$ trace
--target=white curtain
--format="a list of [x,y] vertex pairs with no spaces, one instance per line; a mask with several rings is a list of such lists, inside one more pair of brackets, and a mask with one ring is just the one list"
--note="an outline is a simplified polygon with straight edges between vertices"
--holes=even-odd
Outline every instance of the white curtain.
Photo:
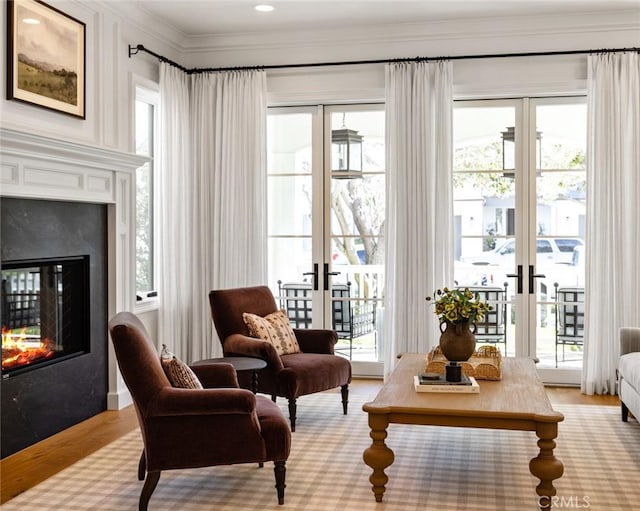
[[163,62],[160,66],[160,94],[159,127],[160,149],[156,179],[158,200],[154,209],[158,232],[158,287],[160,306],[158,317],[158,340],[171,348],[179,357],[184,358],[190,352],[192,316],[191,311],[192,278],[191,269],[192,221],[191,210],[186,206],[190,204],[193,185],[193,171],[191,149],[189,75]]
[[192,206],[194,218],[193,267],[201,272],[193,283],[194,316],[201,318],[194,326],[194,334],[212,340],[217,354],[222,355],[221,347],[211,321],[208,295],[210,290],[266,284],[267,263],[266,194],[266,75],[264,71],[235,71],[194,75],[192,87],[192,122],[194,135],[193,153],[195,172],[195,186]]
[[[188,362],[222,355],[221,347],[213,328],[207,294],[213,289],[258,285],[266,283],[266,74],[262,71],[236,71],[227,73],[192,74],[187,108],[175,116],[187,115],[191,143],[181,147],[182,140],[171,136],[171,132],[162,132],[163,143],[171,147],[174,154],[189,153],[180,161],[189,162],[184,168],[177,166],[162,169],[172,187],[162,191],[172,197],[163,226],[165,230],[162,240],[166,258],[178,253],[179,265],[171,259],[160,267],[164,284],[160,289],[161,310],[159,314],[161,337],[175,347],[176,353]],[[172,77],[179,72],[172,68],[170,73],[161,73],[161,97],[164,89],[170,94],[176,87],[163,86],[162,79],[183,82]],[[185,217],[189,223],[170,223],[173,216]]]
[[265,71],[236,71],[227,73],[195,74],[193,84],[193,105],[192,116],[194,131],[197,135],[194,145],[194,157],[197,175],[194,207],[196,214],[207,221],[197,231],[200,240],[211,252],[211,284],[217,288],[223,288],[265,284],[267,260],[266,225],[266,77]]
[[387,65],[386,70],[387,218],[386,241],[386,281],[384,322],[385,362],[385,376],[393,369],[398,354],[405,352],[427,353],[439,340],[438,322],[432,306],[426,299],[435,289],[453,285],[452,258],[453,243],[452,198],[452,67],[447,60],[431,63],[399,63]]
[[586,239],[586,284],[584,361],[581,388],[585,394],[613,394],[616,390],[615,370],[619,354],[618,329],[622,326],[640,326],[640,300],[637,293],[640,286],[640,215],[637,208],[640,201],[640,59],[637,52],[590,55],[588,59],[588,86],[587,197],[588,223]]

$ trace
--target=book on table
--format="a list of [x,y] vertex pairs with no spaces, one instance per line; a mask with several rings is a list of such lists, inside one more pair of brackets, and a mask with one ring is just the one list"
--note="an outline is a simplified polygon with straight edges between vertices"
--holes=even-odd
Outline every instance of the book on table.
[[414,384],[416,392],[467,393],[478,393],[480,389],[479,385],[474,377],[469,377],[463,374],[460,382],[451,382],[446,380],[443,374],[435,376],[430,374],[414,375]]

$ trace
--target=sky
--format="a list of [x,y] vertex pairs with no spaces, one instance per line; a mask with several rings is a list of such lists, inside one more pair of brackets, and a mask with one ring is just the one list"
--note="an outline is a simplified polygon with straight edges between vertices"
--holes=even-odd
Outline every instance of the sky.
[[[17,52],[26,54],[31,60],[44,61],[58,69],[63,68],[77,72],[77,33],[72,29],[74,22],[39,5],[34,5],[33,9],[17,4],[16,16],[16,32]],[[38,24],[24,23],[25,19],[40,20]],[[46,15],[51,12],[51,16]]]

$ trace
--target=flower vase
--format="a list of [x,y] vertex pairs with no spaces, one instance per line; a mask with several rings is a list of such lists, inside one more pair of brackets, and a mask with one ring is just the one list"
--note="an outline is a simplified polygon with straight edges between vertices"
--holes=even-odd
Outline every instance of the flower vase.
[[[460,362],[468,360],[474,354],[476,341],[474,334],[476,330],[475,324],[473,324],[473,331],[471,330],[469,322],[453,323],[446,321],[440,324],[441,335],[439,345],[442,352],[448,361],[453,362]],[[443,331],[443,324],[447,327]]]

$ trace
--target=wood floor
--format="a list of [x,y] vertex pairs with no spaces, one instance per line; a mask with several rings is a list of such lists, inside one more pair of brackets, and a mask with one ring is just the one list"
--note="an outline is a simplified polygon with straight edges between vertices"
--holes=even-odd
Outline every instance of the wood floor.
[[[134,429],[138,427],[135,409],[131,406],[120,411],[107,411],[100,414],[0,461],[1,504],[9,500]],[[575,404],[620,406],[617,396],[588,396],[581,394],[578,388],[558,387],[546,387],[551,402],[555,404]],[[380,380],[358,380],[353,381],[350,387],[351,393],[374,395],[382,384]]]

